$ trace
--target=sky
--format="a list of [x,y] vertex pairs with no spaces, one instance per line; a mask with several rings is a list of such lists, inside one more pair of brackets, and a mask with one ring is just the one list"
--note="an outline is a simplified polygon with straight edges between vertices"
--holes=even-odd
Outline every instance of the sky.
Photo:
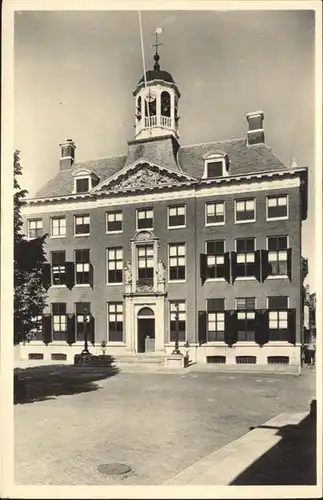
[[[245,113],[261,109],[265,113],[264,126],[267,145],[289,166],[295,158],[299,167],[309,167],[309,215],[303,229],[303,255],[309,258],[310,272],[308,283],[314,283],[314,165],[315,158],[314,85],[314,12],[309,10],[297,11],[186,11],[167,10],[163,11],[142,11],[142,19],[146,66],[150,70],[153,64],[153,34],[157,27],[163,28],[160,66],[171,73],[181,92],[180,107],[180,144],[185,145],[246,136],[247,128]],[[127,141],[134,139],[134,105],[132,92],[143,73],[138,15],[137,11],[23,11],[15,13],[14,56],[15,69],[14,82],[14,146],[21,151],[21,160],[24,171],[21,183],[31,196],[48,180],[59,171],[59,143],[71,137],[76,142],[76,160],[80,161],[127,153]]]

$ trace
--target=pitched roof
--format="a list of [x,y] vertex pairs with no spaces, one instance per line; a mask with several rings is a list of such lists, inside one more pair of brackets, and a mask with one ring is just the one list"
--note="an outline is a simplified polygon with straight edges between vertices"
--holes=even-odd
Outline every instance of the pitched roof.
[[124,168],[142,158],[173,171],[182,172],[194,178],[201,178],[204,170],[204,161],[203,156],[209,152],[221,151],[228,155],[230,163],[229,172],[230,176],[269,171],[286,170],[286,166],[271,150],[266,144],[260,144],[248,146],[245,138],[211,142],[186,146],[179,146],[176,140],[170,136],[140,141],[129,141],[128,146],[128,154],[112,157],[102,158],[92,161],[76,162],[70,170],[59,171],[56,176],[47,182],[36,194],[34,198],[40,198],[62,196],[72,194],[74,185],[73,174],[79,167],[84,167],[95,173],[100,179],[100,183],[106,180]]

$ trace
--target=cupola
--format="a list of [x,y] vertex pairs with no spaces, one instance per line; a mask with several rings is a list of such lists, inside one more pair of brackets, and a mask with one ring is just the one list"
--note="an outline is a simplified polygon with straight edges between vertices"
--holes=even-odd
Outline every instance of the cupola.
[[180,97],[180,93],[174,80],[171,74],[160,68],[158,46],[162,44],[158,42],[158,32],[156,32],[156,39],[153,70],[146,71],[139,81],[133,93],[135,100],[135,138],[140,139],[156,137],[172,134],[178,139],[179,136],[178,129],[179,116],[178,111],[178,101]]

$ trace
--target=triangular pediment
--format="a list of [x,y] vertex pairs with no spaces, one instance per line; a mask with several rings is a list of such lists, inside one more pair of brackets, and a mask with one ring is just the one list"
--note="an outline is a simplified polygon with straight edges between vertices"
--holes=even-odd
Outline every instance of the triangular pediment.
[[93,192],[105,192],[118,193],[123,192],[148,190],[179,186],[196,181],[194,179],[179,171],[177,172],[145,161],[141,161],[131,166],[129,166],[97,186]]

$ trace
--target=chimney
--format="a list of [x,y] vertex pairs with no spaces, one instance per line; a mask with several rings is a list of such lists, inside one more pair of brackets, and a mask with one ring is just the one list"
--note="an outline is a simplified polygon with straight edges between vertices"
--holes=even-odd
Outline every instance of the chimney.
[[76,147],[73,140],[71,139],[66,139],[66,141],[60,144],[61,149],[60,162],[60,170],[66,170],[70,169],[73,165],[75,160],[75,151]]
[[261,111],[257,111],[255,112],[247,113],[246,117],[249,125],[249,129],[247,133],[247,137],[248,145],[253,145],[263,143],[265,142],[264,130],[263,127],[264,113]]

